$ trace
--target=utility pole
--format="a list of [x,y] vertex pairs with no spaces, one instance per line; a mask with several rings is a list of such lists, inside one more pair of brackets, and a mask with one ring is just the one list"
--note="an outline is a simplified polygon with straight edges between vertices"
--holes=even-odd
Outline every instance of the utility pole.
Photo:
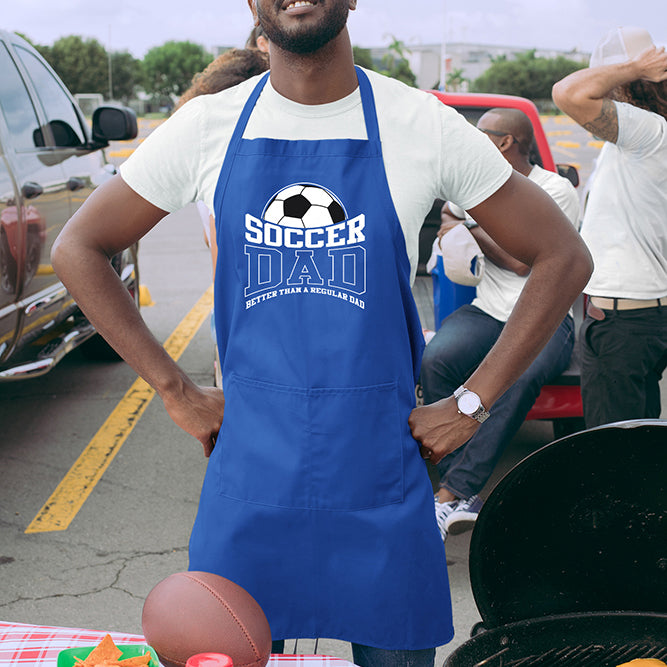
[[447,60],[447,0],[442,0],[442,5],[443,21],[442,26],[443,30],[441,48],[441,56],[440,90],[444,91],[446,90]]
[[109,25],[108,53],[108,82],[109,88],[108,93],[109,97],[109,101],[113,100],[113,91],[112,68],[112,63],[111,40],[111,25]]

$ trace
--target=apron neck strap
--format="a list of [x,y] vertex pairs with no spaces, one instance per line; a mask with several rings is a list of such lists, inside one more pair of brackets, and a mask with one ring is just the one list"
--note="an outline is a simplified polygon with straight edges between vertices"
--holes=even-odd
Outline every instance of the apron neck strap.
[[357,73],[366,128],[368,140],[374,142],[379,142],[380,140],[376,109],[374,97],[371,85],[367,75],[360,67],[355,66]]
[[267,71],[261,78],[253,90],[250,96],[247,100],[244,106],[238,121],[235,127],[234,132],[230,141],[230,148],[236,149],[241,140],[251,114],[256,103],[269,78],[270,71]]

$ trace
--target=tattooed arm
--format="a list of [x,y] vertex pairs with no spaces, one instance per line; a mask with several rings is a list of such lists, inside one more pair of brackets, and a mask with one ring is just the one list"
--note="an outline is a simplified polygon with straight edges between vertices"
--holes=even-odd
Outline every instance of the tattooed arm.
[[552,94],[555,104],[565,113],[572,117],[576,122],[599,138],[611,142],[616,142],[618,135],[618,120],[615,106],[609,97],[612,90],[627,83],[641,79],[657,82],[667,80],[667,54],[664,48],[651,47],[628,62],[585,69],[574,72],[553,86]]
[[615,143],[618,137],[618,120],[616,108],[613,102],[610,99],[604,98],[601,101],[601,108],[599,116],[593,120],[582,124],[583,128],[588,131],[596,137],[602,140]]

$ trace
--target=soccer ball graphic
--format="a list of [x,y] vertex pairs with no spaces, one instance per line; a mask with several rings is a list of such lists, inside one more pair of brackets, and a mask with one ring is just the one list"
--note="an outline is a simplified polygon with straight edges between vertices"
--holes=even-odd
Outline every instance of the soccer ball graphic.
[[309,228],[322,227],[338,223],[347,219],[346,211],[338,199],[329,191],[319,185],[301,183],[291,185],[278,192],[268,203],[262,215],[263,219],[268,222],[289,227]]

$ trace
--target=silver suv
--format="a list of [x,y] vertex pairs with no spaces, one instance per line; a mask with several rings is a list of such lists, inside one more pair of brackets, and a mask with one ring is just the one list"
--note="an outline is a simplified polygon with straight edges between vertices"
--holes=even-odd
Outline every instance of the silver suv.
[[[104,149],[110,140],[133,139],[137,133],[136,117],[129,108],[114,106],[99,107],[94,111],[91,129],[79,107],[60,79],[35,49],[15,34],[0,30],[0,381],[30,377],[46,373],[71,350],[80,345],[90,354],[107,358],[115,355],[84,317],[50,266],[51,246],[61,229],[95,187],[113,175],[116,169],[105,160]],[[115,268],[137,300],[139,282],[136,246],[113,258]]]

